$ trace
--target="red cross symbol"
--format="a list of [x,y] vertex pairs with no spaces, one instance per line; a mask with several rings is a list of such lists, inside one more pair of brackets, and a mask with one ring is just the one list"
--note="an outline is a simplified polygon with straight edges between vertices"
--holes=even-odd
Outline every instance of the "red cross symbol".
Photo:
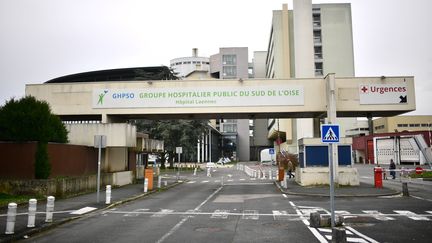
[[364,86],[360,89],[364,92],[362,93],[367,93],[368,89],[368,87],[366,86]]

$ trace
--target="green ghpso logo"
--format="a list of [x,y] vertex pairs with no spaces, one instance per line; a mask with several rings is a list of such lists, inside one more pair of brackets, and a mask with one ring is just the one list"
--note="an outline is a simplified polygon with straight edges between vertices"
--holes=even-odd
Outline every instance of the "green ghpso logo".
[[101,104],[99,105],[103,105],[104,98],[105,96],[108,92],[108,90],[104,90],[103,92],[99,94],[99,98],[97,104],[97,105]]

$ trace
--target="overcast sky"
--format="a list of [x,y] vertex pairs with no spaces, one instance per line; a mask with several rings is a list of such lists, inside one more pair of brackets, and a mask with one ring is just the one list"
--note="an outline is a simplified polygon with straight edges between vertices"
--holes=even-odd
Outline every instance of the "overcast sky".
[[[144,66],[169,65],[169,60],[178,57],[191,56],[191,49],[195,47],[199,49],[199,56],[209,56],[218,52],[219,47],[248,47],[251,60],[253,51],[265,51],[268,43],[272,16],[272,10],[280,10],[285,2],[292,8],[292,1],[270,0],[182,0],[159,0],[155,1],[133,0],[0,0],[0,105],[12,97],[24,96],[25,84],[41,83],[54,78],[70,74],[96,70]],[[432,115],[432,20],[430,16],[432,0],[360,0],[332,1],[316,0],[312,3],[351,2],[356,76],[384,76],[415,75],[417,112],[408,113],[412,115]]]

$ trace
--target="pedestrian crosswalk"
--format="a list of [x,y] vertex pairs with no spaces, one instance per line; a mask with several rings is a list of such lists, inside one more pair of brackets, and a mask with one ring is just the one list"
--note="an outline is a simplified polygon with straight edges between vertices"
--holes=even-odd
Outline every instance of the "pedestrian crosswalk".
[[[311,212],[319,212],[322,214],[330,215],[328,211],[321,208],[315,208],[311,207],[307,208],[303,208],[297,205],[296,210],[267,210],[263,212],[258,210],[250,209],[241,211],[237,210],[219,209],[207,212],[194,210],[178,211],[170,209],[161,209],[157,211],[152,211],[149,209],[138,209],[128,212],[113,210],[104,211],[103,214],[123,214],[124,217],[137,217],[141,215],[149,215],[154,218],[161,218],[169,215],[192,216],[206,216],[212,219],[228,219],[232,217],[239,217],[242,219],[247,220],[272,219],[277,221],[292,220],[290,221],[303,220],[308,220]],[[357,213],[346,211],[335,211],[336,214],[342,216],[346,219],[359,217],[370,218],[371,220],[384,221],[393,221],[402,218],[418,221],[430,221],[432,218],[432,211],[419,212],[417,213],[405,210],[395,210],[389,213],[383,213],[376,210],[362,210]]]
[[191,180],[185,183],[188,184],[197,184],[214,183],[219,183],[223,182],[228,183],[241,182],[245,182],[245,183],[249,181],[265,180],[267,181],[270,179],[260,178],[262,179],[250,178],[244,179],[246,178],[232,179],[225,179],[223,180],[219,178],[218,179],[208,180],[210,179],[200,180]]

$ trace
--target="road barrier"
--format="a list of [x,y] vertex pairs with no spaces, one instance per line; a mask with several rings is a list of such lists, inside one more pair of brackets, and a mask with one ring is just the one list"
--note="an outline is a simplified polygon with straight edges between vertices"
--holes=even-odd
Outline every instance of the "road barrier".
[[109,204],[111,203],[111,185],[106,185],[106,202],[104,203]]
[[144,181],[144,193],[147,193],[148,189],[148,178],[145,178]]
[[17,210],[17,204],[15,203],[9,203],[8,206],[7,217],[7,221],[5,234],[14,234],[14,230],[16,218]]
[[35,218],[37,207],[37,200],[35,199],[31,199],[29,200],[28,215],[28,220],[27,227],[30,228],[35,227]]
[[45,222],[47,222],[51,223],[53,220],[53,215],[54,207],[55,197],[53,196],[48,196],[47,200],[46,211],[46,217]]

